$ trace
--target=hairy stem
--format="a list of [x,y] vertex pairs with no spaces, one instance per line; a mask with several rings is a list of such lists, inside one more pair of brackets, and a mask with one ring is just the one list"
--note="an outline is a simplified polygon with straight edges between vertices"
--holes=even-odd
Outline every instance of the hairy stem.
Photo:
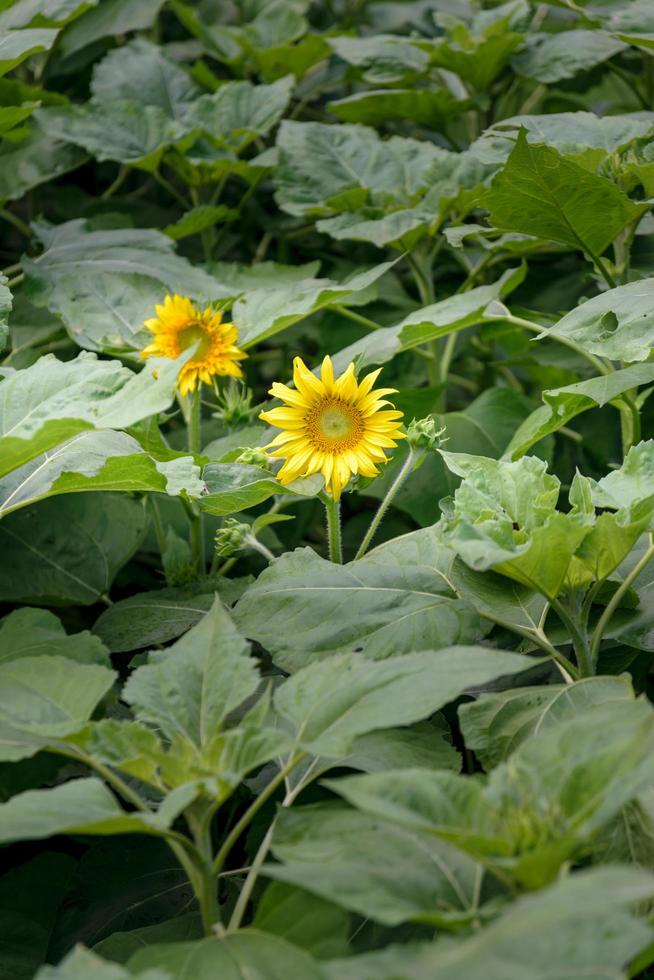
[[328,550],[330,560],[335,563],[342,564],[343,562],[341,536],[340,502],[325,493],[322,497],[325,507],[327,524]]
[[370,545],[388,508],[391,504],[413,469],[417,456],[416,451],[410,448],[405,461],[387,491],[376,512],[355,556],[355,560],[364,556]]
[[[197,387],[189,397],[190,401],[187,429],[188,451],[194,455],[201,453],[202,443],[201,423],[202,415],[202,383],[198,382]],[[191,517],[191,545],[198,571],[203,574],[206,567],[203,526],[203,513],[194,505]]]

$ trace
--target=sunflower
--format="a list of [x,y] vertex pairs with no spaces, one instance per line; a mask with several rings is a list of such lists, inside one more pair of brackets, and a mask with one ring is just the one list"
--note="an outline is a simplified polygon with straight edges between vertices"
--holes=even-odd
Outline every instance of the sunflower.
[[154,336],[153,341],[140,352],[143,358],[155,356],[175,359],[191,346],[197,346],[193,356],[181,368],[178,379],[178,385],[181,396],[194,391],[199,381],[209,383],[214,375],[242,378],[243,372],[238,362],[248,356],[236,346],[238,330],[231,322],[223,323],[221,312],[208,307],[201,311],[195,307],[188,297],[166,295],[163,304],[155,306],[156,317],[147,319],[144,325]]
[[[328,355],[322,362],[320,378],[316,377],[298,356],[294,360],[294,390],[281,383],[274,383],[269,393],[284,402],[284,406],[262,412],[259,417],[269,424],[282,430],[266,448],[272,456],[286,460],[276,476],[283,485],[318,472],[324,476],[326,491],[338,500],[352,473],[372,477],[379,475],[378,465],[387,461],[384,449],[396,447],[397,440],[406,438],[399,430],[403,414],[383,398],[397,389],[372,389],[381,369],[368,374],[358,384],[352,362],[340,377],[335,379],[331,360]],[[382,410],[389,404],[392,410]]]

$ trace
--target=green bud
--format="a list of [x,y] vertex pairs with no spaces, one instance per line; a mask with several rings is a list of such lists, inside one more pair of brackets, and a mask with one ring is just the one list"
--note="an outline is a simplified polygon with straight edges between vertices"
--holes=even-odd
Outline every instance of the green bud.
[[414,418],[407,428],[407,442],[412,449],[421,449],[432,450],[439,447],[444,440],[440,438],[445,431],[445,427],[437,430],[435,420],[431,415],[418,421]]
[[241,454],[234,460],[238,463],[250,465],[255,465],[270,471],[270,459],[265,451],[257,447],[247,447],[242,449]]
[[234,518],[225,518],[223,527],[217,531],[214,539],[216,555],[221,558],[229,558],[243,548],[247,538],[251,531],[250,525],[240,522]]
[[250,420],[252,413],[252,391],[236,380],[231,378],[228,383],[220,389],[216,388],[216,394],[219,405],[218,411],[214,412],[214,417],[221,419],[227,426],[234,427]]

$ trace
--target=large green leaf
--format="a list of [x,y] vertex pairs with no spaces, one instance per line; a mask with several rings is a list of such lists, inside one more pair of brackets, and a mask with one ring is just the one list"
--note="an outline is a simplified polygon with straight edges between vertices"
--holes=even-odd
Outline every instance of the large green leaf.
[[620,404],[620,396],[654,380],[654,364],[635,364],[602,376],[562,387],[545,391],[541,394],[546,405],[537,409],[518,427],[505,451],[505,457],[515,459],[527,452],[530,448],[546,436],[557,431],[578,415],[594,407],[601,407],[608,403]]
[[425,529],[381,546],[364,558],[345,566],[336,565],[321,558],[308,547],[287,553],[271,564],[247,590],[234,609],[235,620],[242,631],[265,646],[284,669],[293,670],[334,653],[360,651],[373,658],[383,658],[426,649],[433,649],[474,641],[477,624],[476,617],[468,605],[453,598],[442,563],[450,560],[432,529]]
[[376,33],[370,36],[356,37],[346,35],[329,37],[328,43],[338,56],[349,64],[357,67],[363,72],[365,80],[374,85],[395,84],[414,79],[418,75],[424,74],[428,67],[429,53],[406,38],[391,34]]
[[107,649],[99,638],[86,631],[71,634],[67,634],[60,620],[52,613],[44,609],[25,608],[15,610],[0,620],[0,663],[25,657],[36,657],[48,655],[61,657],[80,663],[109,666],[110,662]]
[[0,14],[0,28],[51,27],[61,27],[77,16],[81,15],[87,9],[97,4],[98,0],[17,0]]
[[[105,611],[94,624],[94,631],[112,652],[123,652],[157,645],[176,638],[198,623],[208,611],[215,598],[214,590],[197,593],[172,588],[149,592],[142,592],[119,601]],[[229,580],[222,580],[216,588],[222,594],[225,587],[229,591]]]
[[3,140],[0,149],[0,200],[15,200],[22,197],[30,189],[60,176],[82,165],[88,159],[88,155],[80,147],[54,140],[35,123],[29,123],[27,137],[19,142]]
[[131,971],[159,967],[168,971],[177,980],[214,980],[218,975],[223,980],[290,980],[323,980],[323,974],[317,962],[304,951],[276,936],[265,934],[253,928],[231,933],[220,939],[210,938],[194,943],[169,943],[151,946],[136,953],[130,960],[128,965]]
[[647,210],[648,205],[634,203],[607,178],[590,173],[573,161],[567,159],[551,146],[528,143],[524,130],[520,130],[516,144],[504,168],[494,179],[484,201],[494,225],[502,230],[515,231],[563,243],[592,255],[600,255],[625,226],[635,221]]
[[477,700],[459,706],[459,716],[466,746],[474,751],[487,770],[506,759],[529,735],[542,733],[581,712],[608,701],[630,700],[633,696],[628,679],[608,676],[587,678],[573,684],[518,688],[498,693],[482,694]]
[[350,361],[355,361],[359,368],[372,364],[382,364],[393,358],[398,352],[411,349],[434,339],[482,322],[484,310],[494,300],[506,295],[516,288],[524,278],[525,268],[520,268],[506,271],[493,285],[479,286],[466,292],[454,295],[411,313],[395,326],[379,328],[338,353],[334,359],[336,370],[344,369]]
[[359,294],[367,290],[393,266],[395,262],[385,262],[350,276],[342,282],[314,278],[298,279],[296,271],[290,275],[280,274],[275,282],[263,281],[259,287],[251,289],[233,305],[233,320],[240,330],[240,345],[246,349],[254,344],[266,339],[320,310],[336,304],[355,305]]
[[202,96],[190,105],[184,116],[184,124],[188,130],[199,130],[211,138],[222,149],[239,151],[255,139],[268,133],[281,117],[289,101],[294,82],[293,76],[289,75],[269,85],[254,85],[248,81],[235,81],[223,83],[214,93]]
[[131,31],[144,30],[151,26],[163,4],[163,0],[103,0],[98,5],[93,7],[66,28],[60,40],[59,53],[62,58],[66,58],[103,37],[123,35]]
[[647,360],[654,345],[654,316],[652,304],[654,293],[654,278],[646,278],[605,292],[583,303],[565,315],[551,328],[538,336],[543,337],[550,334],[572,340],[587,351],[612,359],[631,362]]
[[431,943],[392,945],[385,950],[333,961],[322,969],[328,980],[451,980],[505,980],[510,977],[522,980],[561,980],[579,976],[593,980],[623,980],[625,964],[652,943],[652,928],[627,910],[651,898],[654,882],[651,875],[638,869],[617,865],[574,873],[539,893],[523,897],[511,904],[496,922],[462,940],[440,939]]
[[112,103],[125,100],[158,107],[170,118],[181,118],[191,102],[198,96],[201,91],[186,72],[174,61],[167,57],[161,48],[142,37],[137,37],[127,44],[111,51],[94,67],[91,89],[95,101],[101,103]]
[[97,705],[114,683],[115,673],[100,665],[78,663],[60,656],[47,655],[43,656],[25,656],[20,659],[0,663],[0,757],[4,760],[16,760],[34,755],[42,746],[75,733],[87,722]]
[[476,901],[484,871],[474,861],[451,846],[429,835],[416,833],[373,816],[332,804],[283,809],[275,828],[272,851],[281,864],[267,864],[263,870],[266,875],[280,881],[291,882],[357,913],[387,925],[395,925],[408,921],[426,922],[444,929],[465,925],[477,914]]
[[339,758],[349,754],[355,737],[375,730],[410,724],[425,718],[473,686],[480,686],[497,677],[523,671],[535,662],[520,655],[478,647],[449,647],[436,651],[432,650],[389,658],[380,663],[357,654],[347,654],[312,664],[298,671],[275,692],[274,703],[276,711],[292,725],[297,745],[315,755]]
[[127,434],[110,430],[96,432],[83,432],[61,445],[32,460],[0,479],[0,517],[49,496],[88,491],[154,491],[176,496],[184,493],[198,498],[205,487],[199,477],[200,471],[192,456],[166,453],[167,458],[161,461],[142,450],[140,444]]
[[[0,541],[4,556],[0,572],[0,597],[5,601],[66,605],[73,604],[91,605],[108,592],[119,569],[128,561],[142,540],[146,523],[146,516],[140,503],[123,495],[100,495],[66,496],[42,502],[37,507],[26,509],[0,521]],[[116,527],[120,527],[121,533],[116,535]]]
[[654,472],[654,440],[650,439],[631,447],[624,460],[621,467],[610,472],[598,481],[590,481],[592,499],[596,506],[614,509],[630,508],[650,500],[654,494],[654,486],[652,479]]
[[276,495],[291,495],[299,498],[315,496],[324,486],[323,478],[318,475],[298,480],[287,486],[281,485],[272,474],[254,465],[234,463],[211,463],[203,468],[203,477],[208,493],[201,498],[200,507],[208,513],[221,516],[243,511]]
[[376,125],[392,118],[411,120],[421,125],[438,128],[449,118],[460,114],[472,105],[472,100],[458,99],[446,88],[436,89],[399,89],[375,90],[363,92],[330,102],[327,107],[334,114],[347,122]]
[[45,965],[40,968],[35,976],[34,980],[87,980],[92,976],[94,980],[171,980],[171,973],[155,969],[137,973],[129,971],[118,964],[103,959],[90,950],[78,945],[56,966]]
[[272,882],[268,886],[258,905],[252,926],[267,934],[275,935],[305,950],[318,959],[329,959],[348,953],[349,915],[342,908],[313,894],[309,891],[279,882]]
[[0,74],[5,74],[34,53],[50,50],[58,35],[58,30],[43,28],[34,28],[22,30],[6,30],[0,31]]
[[82,219],[75,219],[56,226],[42,224],[35,226],[45,251],[35,259],[24,257],[23,262],[28,297],[37,305],[45,306],[62,317],[73,339],[82,346],[98,349],[103,346],[122,347],[142,347],[150,335],[143,327],[143,318],[153,315],[155,303],[161,302],[167,291],[208,301],[232,295],[232,290],[174,252],[174,243],[170,237],[152,229],[118,228],[94,230]]
[[29,368],[9,373],[0,383],[0,476],[7,474],[55,446],[86,430],[124,428],[167,409],[173,401],[180,363],[158,358],[156,363],[134,373],[119,362],[98,360],[94,354],[82,353],[76,358],[66,362],[57,360],[52,354],[43,356]]
[[512,67],[517,73],[547,84],[571,78],[582,71],[586,71],[607,60],[628,47],[623,42],[608,34],[598,30],[573,29],[554,34],[533,35],[525,50],[513,56]]

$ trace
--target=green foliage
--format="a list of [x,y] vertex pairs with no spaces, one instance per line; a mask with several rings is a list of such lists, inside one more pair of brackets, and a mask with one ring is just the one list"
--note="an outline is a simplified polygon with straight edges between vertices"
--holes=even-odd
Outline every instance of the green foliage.
[[[654,963],[654,717],[650,663],[654,645],[654,219],[654,20],[650,0],[483,0],[412,2],[253,0],[224,4],[153,0],[0,0],[0,782],[0,980],[544,980],[646,980]],[[226,328],[244,355],[231,378],[221,345]],[[200,364],[198,385],[182,395],[180,378]]]

